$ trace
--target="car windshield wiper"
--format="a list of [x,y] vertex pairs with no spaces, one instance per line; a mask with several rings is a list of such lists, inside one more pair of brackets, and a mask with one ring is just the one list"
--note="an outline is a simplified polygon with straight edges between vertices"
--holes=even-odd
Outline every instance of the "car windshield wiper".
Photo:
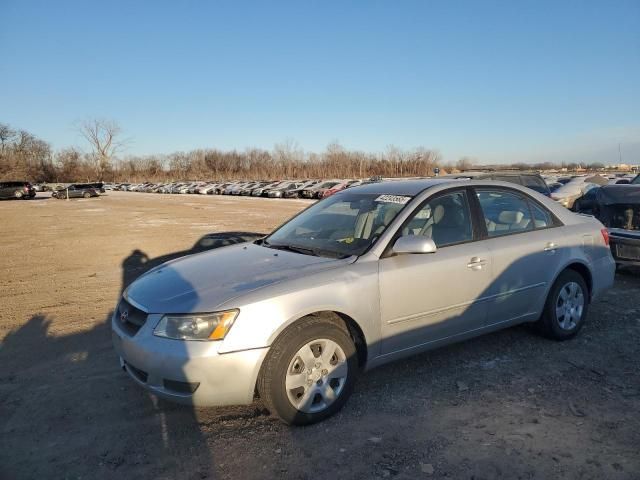
[[279,250],[284,250],[302,254],[315,256],[319,256],[318,252],[314,249],[285,244],[271,244],[265,241],[262,245],[268,247],[266,248],[271,248]]
[[265,247],[279,250],[283,250],[306,255],[343,259],[351,256],[350,254],[346,254],[330,250],[316,248],[304,247],[296,245],[284,244],[271,244],[266,239],[262,239],[260,245]]

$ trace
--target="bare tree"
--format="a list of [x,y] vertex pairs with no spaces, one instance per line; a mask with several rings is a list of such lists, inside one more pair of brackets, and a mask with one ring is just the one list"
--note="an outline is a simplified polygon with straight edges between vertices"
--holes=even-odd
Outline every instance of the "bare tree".
[[111,167],[111,161],[112,157],[125,148],[127,141],[122,138],[122,130],[118,124],[113,120],[99,119],[92,119],[80,123],[77,129],[79,133],[90,145],[92,149],[91,158],[98,179],[102,179],[104,175]]
[[9,125],[0,123],[0,144],[1,152],[4,153],[6,143],[12,139],[15,135],[15,132]]
[[472,159],[468,157],[463,157],[458,160],[456,164],[456,168],[461,171],[464,171],[469,170],[474,167],[473,166],[474,163]]

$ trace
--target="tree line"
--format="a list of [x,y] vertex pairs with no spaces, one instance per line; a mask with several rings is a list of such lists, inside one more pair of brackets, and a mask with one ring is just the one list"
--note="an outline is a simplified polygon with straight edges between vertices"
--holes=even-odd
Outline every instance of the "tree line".
[[[331,143],[322,153],[304,152],[292,139],[278,144],[271,150],[252,148],[241,151],[235,150],[203,149],[154,155],[122,155],[128,141],[123,138],[121,129],[115,122],[106,120],[89,120],[78,125],[77,130],[89,147],[87,152],[73,146],[54,151],[49,143],[24,130],[16,129],[0,122],[0,179],[27,180],[33,182],[57,182],[98,181],[127,182],[188,180],[193,179],[207,180],[329,178],[366,178],[374,176],[393,177],[412,177],[433,176],[437,167],[443,172],[470,170],[478,162],[466,157],[454,163],[443,163],[439,151],[422,147],[406,150],[391,146],[381,153],[372,153],[346,149],[338,143]],[[547,162],[534,165],[519,163],[504,167],[525,170],[535,169],[544,170],[565,166],[575,170],[580,164],[558,165]],[[602,163],[583,166],[601,169]]]

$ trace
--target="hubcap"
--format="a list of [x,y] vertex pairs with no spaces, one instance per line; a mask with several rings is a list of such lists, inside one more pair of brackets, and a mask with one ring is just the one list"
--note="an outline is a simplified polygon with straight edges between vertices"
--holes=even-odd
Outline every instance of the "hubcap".
[[575,282],[569,282],[563,286],[559,293],[556,304],[556,316],[559,326],[565,330],[573,330],[582,317],[584,306],[584,295],[581,286]]
[[345,385],[348,373],[348,366],[345,353],[337,343],[328,339],[318,339],[307,343],[295,354],[289,365],[285,380],[285,386],[288,398],[291,403],[297,410],[307,413],[317,413],[329,407],[340,395]]

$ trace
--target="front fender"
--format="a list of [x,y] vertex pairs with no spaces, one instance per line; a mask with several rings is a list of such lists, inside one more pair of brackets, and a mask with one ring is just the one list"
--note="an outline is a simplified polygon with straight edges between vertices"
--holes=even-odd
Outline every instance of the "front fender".
[[301,318],[313,313],[323,311],[332,311],[348,316],[358,324],[364,335],[368,344],[377,344],[380,336],[380,319],[377,262],[356,262],[341,268],[320,272],[309,277],[288,281],[251,293],[246,297],[239,298],[234,305],[224,305],[224,309],[231,308],[239,308],[240,313],[225,339],[220,351],[222,353],[270,346],[286,328]]

